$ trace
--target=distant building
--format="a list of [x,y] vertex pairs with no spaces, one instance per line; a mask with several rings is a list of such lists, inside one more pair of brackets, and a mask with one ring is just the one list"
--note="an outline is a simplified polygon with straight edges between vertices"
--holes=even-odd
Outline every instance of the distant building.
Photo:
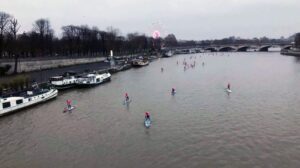
[[297,33],[295,36],[295,47],[299,49],[300,49],[300,33]]

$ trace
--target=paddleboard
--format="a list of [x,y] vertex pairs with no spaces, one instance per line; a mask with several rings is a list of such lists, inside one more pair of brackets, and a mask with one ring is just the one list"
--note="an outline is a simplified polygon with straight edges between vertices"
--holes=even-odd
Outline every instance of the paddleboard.
[[232,92],[230,89],[226,89],[227,92],[230,93]]
[[76,108],[73,106],[70,107],[72,108],[66,108],[68,107],[64,108],[63,112],[70,112],[74,109]]
[[149,119],[145,119],[144,123],[145,127],[149,128],[151,125],[151,120]]
[[130,104],[132,100],[130,98],[128,101],[126,100],[125,99],[123,104],[126,105]]

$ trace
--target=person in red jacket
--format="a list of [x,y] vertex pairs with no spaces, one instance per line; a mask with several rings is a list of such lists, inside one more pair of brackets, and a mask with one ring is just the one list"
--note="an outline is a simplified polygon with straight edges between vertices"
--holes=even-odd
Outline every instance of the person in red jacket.
[[71,100],[68,99],[66,102],[67,104],[67,108],[70,109],[71,109],[72,105],[71,107]]
[[149,112],[145,112],[145,119],[150,119],[150,113]]

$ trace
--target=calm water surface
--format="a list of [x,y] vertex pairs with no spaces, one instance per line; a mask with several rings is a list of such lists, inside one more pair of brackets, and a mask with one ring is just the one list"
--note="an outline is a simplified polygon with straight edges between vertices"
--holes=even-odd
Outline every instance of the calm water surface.
[[[170,167],[174,168],[225,167],[270,167],[287,168],[300,166],[300,61],[293,57],[281,56],[277,53],[218,53],[217,55],[205,54],[192,55],[197,57],[190,60],[190,55],[181,55],[166,59],[162,59],[152,62],[148,67],[121,72],[113,76],[111,82],[94,88],[70,90],[62,93],[54,100],[14,114],[0,118],[0,158],[1,168],[41,168],[65,167],[70,168],[92,168],[96,167],[111,168],[121,168],[125,167],[136,168],[161,168]],[[62,113],[66,99],[72,99],[77,108],[73,113]],[[145,111],[150,111],[154,123],[150,129],[144,129],[143,120]],[[188,63],[196,62],[196,67],[184,71],[182,63],[184,57]],[[126,91],[133,100],[129,106],[123,105],[124,95]],[[230,81],[233,92],[229,95],[223,90]],[[177,91],[176,96],[171,96],[170,91],[173,86]],[[164,72],[159,71],[164,66]]]

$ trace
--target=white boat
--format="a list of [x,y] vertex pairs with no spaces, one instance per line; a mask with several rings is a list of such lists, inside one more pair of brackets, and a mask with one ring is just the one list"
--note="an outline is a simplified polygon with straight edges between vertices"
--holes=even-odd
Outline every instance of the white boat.
[[281,50],[281,48],[279,47],[273,46],[267,49],[269,50],[267,51],[272,52],[280,52]]
[[94,73],[90,73],[84,76],[80,77],[77,78],[76,85],[78,85],[80,87],[89,87],[93,86],[98,85],[105,82],[110,81],[111,77],[111,74],[109,73],[98,74]]
[[189,54],[195,54],[196,52],[196,50],[194,49],[190,49],[189,52]]
[[169,52],[164,53],[164,55],[162,56],[167,57],[172,57],[174,54],[175,53],[171,50],[167,51]]
[[60,90],[65,89],[67,89],[75,86],[76,84],[77,79],[76,77],[76,73],[72,72],[68,72],[64,74],[65,75],[52,77],[51,76],[50,81],[51,85]]
[[140,59],[136,59],[132,61],[132,66],[135,67],[140,67],[149,65],[149,61],[147,60]]
[[58,94],[58,90],[56,89],[36,89],[31,91],[27,91],[17,94],[19,95],[4,98],[0,98],[0,116],[6,114],[31,106],[36,104],[41,103],[56,97]]

